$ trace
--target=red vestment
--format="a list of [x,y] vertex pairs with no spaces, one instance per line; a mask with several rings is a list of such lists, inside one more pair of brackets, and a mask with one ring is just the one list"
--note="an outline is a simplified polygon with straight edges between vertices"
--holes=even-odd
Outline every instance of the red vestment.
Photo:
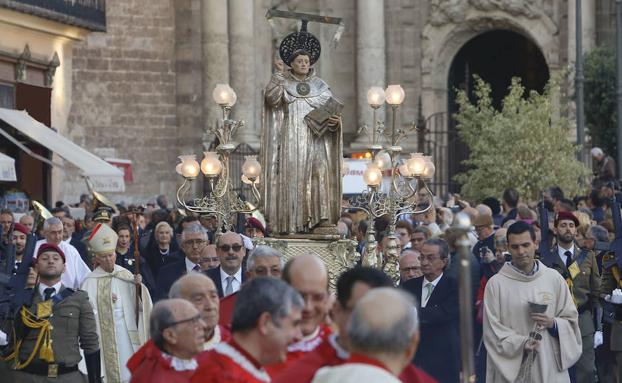
[[270,379],[266,371],[259,365],[257,361],[238,345],[237,345],[233,339],[226,343],[220,343],[204,357],[191,380],[192,383],[253,383],[270,382]]
[[[336,335],[332,334],[314,350],[301,357],[283,370],[273,376],[273,383],[289,383],[293,382],[302,383],[308,383],[312,381],[313,377],[318,370],[323,367],[340,365],[346,363],[350,356],[348,352],[340,348],[336,341]],[[437,383],[437,381],[422,370],[419,369],[410,363],[402,372],[398,378],[405,383]]]
[[321,324],[317,330],[312,334],[299,341],[288,346],[287,358],[285,362],[271,365],[266,367],[266,369],[271,377],[275,377],[276,376],[290,365],[307,354],[313,351],[324,342],[332,332],[331,328],[324,324]]
[[[159,349],[155,345],[152,340],[148,340],[128,361],[127,366],[132,375],[130,383],[188,383],[196,370],[176,371],[171,364],[171,357],[165,354]],[[203,352],[194,358],[199,365],[205,357],[207,353]]]
[[220,325],[230,329],[231,327],[233,312],[235,304],[237,297],[237,292],[220,299],[219,322]]

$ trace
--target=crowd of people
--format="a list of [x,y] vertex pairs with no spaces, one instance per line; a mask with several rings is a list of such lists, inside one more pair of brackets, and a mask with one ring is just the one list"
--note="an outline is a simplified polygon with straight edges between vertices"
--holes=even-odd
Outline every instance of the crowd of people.
[[493,196],[471,205],[456,195],[444,201],[434,198],[430,209],[421,214],[398,217],[395,233],[398,242],[400,279],[398,289],[381,267],[365,267],[369,224],[373,226],[381,256],[386,250],[391,225],[388,219],[369,220],[360,211],[345,209],[337,227],[342,236],[356,242],[361,256],[360,264],[338,276],[335,291],[329,289],[329,271],[317,255],[305,254],[286,260],[277,249],[252,243],[255,237],[270,236],[270,227],[249,216],[237,230],[221,231],[214,219],[181,215],[165,205],[148,208],[99,208],[77,221],[62,202],[41,225],[32,214],[15,218],[10,211],[0,211],[2,291],[0,346],[4,356],[0,381],[20,382],[158,382],[460,382],[461,358],[460,320],[458,246],[465,233],[451,226],[457,211],[468,214],[474,227],[468,232],[474,344],[476,382],[619,382],[622,377],[622,300],[618,254],[609,250],[615,238],[622,236],[622,222],[616,223],[616,189],[604,184],[581,197],[570,199],[556,186],[544,191],[542,201],[523,201],[515,189],[507,189],[499,200]]

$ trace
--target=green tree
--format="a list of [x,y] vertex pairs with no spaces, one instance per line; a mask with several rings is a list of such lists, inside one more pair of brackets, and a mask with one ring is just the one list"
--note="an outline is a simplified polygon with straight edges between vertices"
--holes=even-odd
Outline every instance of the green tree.
[[470,156],[465,162],[469,169],[464,173],[456,175],[455,179],[462,184],[462,194],[468,198],[478,200],[488,196],[500,196],[505,188],[512,187],[517,189],[521,195],[528,199],[534,199],[538,197],[539,192],[552,185],[560,186],[569,195],[573,195],[580,190],[579,179],[589,174],[589,169],[575,158],[578,148],[569,139],[571,125],[564,112],[560,88],[561,76],[549,81],[542,95],[533,90],[527,97],[519,79],[514,78],[500,110],[496,110],[492,105],[491,90],[490,86],[480,78],[475,77],[474,102],[470,101],[465,91],[459,91],[457,97],[459,111],[455,116],[459,133],[470,150]]
[[616,114],[616,71],[615,52],[611,47],[603,46],[595,49],[585,55],[584,75],[585,79],[584,96],[586,101],[584,105],[585,113],[586,128],[592,139],[593,145],[600,147],[607,153],[615,156],[617,139],[616,132],[617,119]]

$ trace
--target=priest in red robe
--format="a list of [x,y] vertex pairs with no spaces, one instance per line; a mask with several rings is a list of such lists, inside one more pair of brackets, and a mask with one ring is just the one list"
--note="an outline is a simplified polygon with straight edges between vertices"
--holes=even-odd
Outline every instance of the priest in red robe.
[[270,377],[263,366],[286,361],[287,347],[295,339],[301,337],[300,330],[301,314],[304,302],[297,292],[281,280],[261,277],[247,282],[238,293],[232,321],[232,339],[228,342],[218,344],[213,350],[209,351],[192,378],[191,383],[245,383],[270,382]]
[[185,383],[189,381],[205,354],[203,350],[205,335],[204,329],[205,325],[198,310],[188,301],[181,299],[171,299],[158,302],[153,308],[150,320],[150,330],[151,340],[144,345],[129,359],[127,366],[132,374],[131,383]]

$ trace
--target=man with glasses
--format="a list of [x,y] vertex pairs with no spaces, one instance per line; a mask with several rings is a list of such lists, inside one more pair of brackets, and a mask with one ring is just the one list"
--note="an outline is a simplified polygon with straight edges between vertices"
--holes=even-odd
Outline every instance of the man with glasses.
[[246,280],[245,272],[242,265],[246,250],[243,244],[243,240],[240,234],[233,232],[225,232],[216,239],[216,251],[220,261],[220,265],[213,269],[208,270],[206,273],[214,282],[218,290],[219,297],[222,298],[230,295],[240,290],[241,286]]
[[479,213],[473,222],[478,240],[473,249],[473,253],[478,260],[480,260],[488,253],[486,249],[490,250],[491,254],[495,254],[495,241],[494,243],[495,233],[492,215]]
[[195,383],[241,382],[250,383],[271,381],[264,366],[286,361],[287,347],[294,339],[300,338],[300,325],[304,302],[301,296],[291,287],[279,279],[261,277],[250,280],[241,290],[237,297],[232,324],[232,339],[228,342],[219,344],[205,356],[191,381]]
[[400,273],[400,283],[404,283],[408,280],[422,276],[420,258],[420,252],[407,248],[409,249],[404,249],[400,255],[399,261]]
[[445,271],[449,262],[449,246],[443,239],[429,239],[423,244],[420,257],[421,269],[423,276],[405,282],[401,287],[415,296],[420,317],[421,336],[419,350],[414,359],[414,363],[441,383],[459,381],[460,360],[458,323],[459,317],[458,286],[454,279],[446,275]]
[[184,253],[185,257],[179,260],[164,266],[159,270],[156,282],[158,298],[163,299],[168,296],[170,288],[175,281],[185,274],[192,272],[202,272],[201,264],[202,254],[204,249],[208,244],[208,239],[206,231],[199,223],[187,225],[184,229],[181,235],[181,246]]
[[192,303],[183,299],[167,299],[159,302],[154,306],[150,319],[150,331],[151,339],[132,356],[126,365],[132,374],[131,383],[160,383],[189,382],[195,371],[206,355],[203,349],[205,337],[204,329],[205,325],[201,315]]

